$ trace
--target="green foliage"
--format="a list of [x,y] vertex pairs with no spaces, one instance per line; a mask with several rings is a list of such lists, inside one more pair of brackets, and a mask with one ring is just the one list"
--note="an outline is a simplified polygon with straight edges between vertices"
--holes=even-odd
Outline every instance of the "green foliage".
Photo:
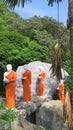
[[67,91],[71,92],[72,88],[71,77],[71,71],[70,60],[68,60],[64,62],[64,69],[68,72],[69,76],[66,82],[65,83],[65,93]]
[[[46,46],[44,47],[40,45],[35,41],[29,41],[31,40],[27,37],[22,37],[24,36],[17,34],[19,33],[14,32],[14,31],[10,33],[11,32],[5,31],[7,32],[0,33],[0,53],[1,63],[2,61],[5,65],[7,62],[11,62],[14,66],[14,62],[15,64],[16,62],[18,63],[16,67],[19,65],[21,65],[23,63],[27,63],[27,61],[30,62],[30,61],[39,60],[44,61],[42,60],[47,61],[48,59],[48,50]],[[19,61],[19,64],[18,62],[16,61]],[[2,36],[3,34],[3,38]]]
[[0,63],[1,67],[2,75],[0,78],[2,84],[2,80],[3,74],[6,68],[6,64],[11,63],[13,65],[13,69],[16,70],[18,66],[23,64],[28,63],[32,61],[38,60],[43,61],[48,61],[48,50],[46,46],[45,47],[40,45],[35,41],[30,41],[30,38],[29,37],[25,37],[22,35],[14,31],[11,32],[7,31],[2,31],[4,32],[0,32]]
[[10,109],[6,109],[8,110],[5,110],[5,112],[0,114],[0,119],[2,119],[8,121],[12,121],[17,117],[15,116],[19,113],[15,111]]
[[[40,61],[47,62],[51,63],[51,61],[53,57],[53,46],[58,39],[59,43],[60,44],[62,45],[62,55],[63,67],[71,76],[71,68],[69,63],[68,65],[67,61],[69,61],[70,64],[70,57],[69,40],[69,32],[63,24],[64,23],[59,23],[54,19],[47,17],[46,16],[42,18],[35,16],[32,18],[26,20],[19,17],[16,13],[12,12],[12,10],[8,10],[6,6],[5,5],[1,0],[0,3],[0,70],[1,74],[0,79],[0,89],[1,87],[3,91],[4,85],[2,81],[3,79],[3,74],[6,68],[7,63],[11,63],[13,67],[14,70],[16,70],[18,66],[28,63],[32,61]],[[68,83],[65,85],[69,88],[66,89],[70,88],[69,86],[71,77],[69,76],[70,77]]]
[[2,112],[0,114],[0,119],[7,121],[12,121],[16,119],[16,116],[19,114],[19,110],[18,112],[16,108],[12,109],[10,108],[6,108],[4,103],[3,103],[1,104],[0,105],[0,110],[2,110]]

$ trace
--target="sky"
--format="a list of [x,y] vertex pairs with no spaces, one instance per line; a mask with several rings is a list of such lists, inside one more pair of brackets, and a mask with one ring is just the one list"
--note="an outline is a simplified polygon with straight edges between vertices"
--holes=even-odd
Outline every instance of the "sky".
[[47,16],[53,18],[57,20],[58,20],[60,21],[58,22],[62,22],[65,26],[67,22],[68,12],[68,0],[62,0],[62,1],[59,5],[59,19],[58,18],[58,11],[57,10],[58,6],[55,2],[53,5],[54,6],[48,6],[48,1],[46,0],[32,0],[31,4],[30,2],[25,3],[24,8],[21,7],[21,5],[18,9],[17,5],[14,10],[19,16],[25,19],[27,19],[31,18],[35,16],[39,16],[42,17]]

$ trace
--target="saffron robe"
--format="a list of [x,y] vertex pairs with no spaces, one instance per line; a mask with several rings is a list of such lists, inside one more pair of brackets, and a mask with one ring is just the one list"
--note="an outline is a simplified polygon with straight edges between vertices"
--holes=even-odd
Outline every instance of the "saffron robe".
[[44,81],[46,77],[46,75],[44,71],[43,71],[39,73],[38,78],[38,96],[42,96],[44,92]]
[[64,103],[64,84],[62,83],[58,85],[60,86],[59,87],[58,92],[59,98],[62,103]]
[[31,81],[31,71],[30,70],[26,70],[23,74],[22,77],[25,78],[22,83],[23,83],[23,98],[24,102],[28,102],[31,101],[31,91],[30,87]]
[[16,76],[16,72],[12,70],[4,77],[6,78],[10,81],[9,82],[5,84],[6,98],[6,107],[13,108],[15,108],[15,86]]

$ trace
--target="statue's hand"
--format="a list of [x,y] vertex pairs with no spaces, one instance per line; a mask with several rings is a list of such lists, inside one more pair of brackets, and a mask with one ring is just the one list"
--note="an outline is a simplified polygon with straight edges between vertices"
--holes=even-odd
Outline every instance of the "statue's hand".
[[62,92],[62,95],[64,95],[64,92]]
[[44,81],[42,81],[42,84],[44,84]]
[[5,83],[9,83],[9,81],[6,77],[5,79],[3,79],[4,84]]
[[59,90],[59,87],[57,87],[57,90]]
[[22,77],[22,80],[25,80],[26,78],[27,77]]
[[39,76],[38,79],[41,79],[41,76]]

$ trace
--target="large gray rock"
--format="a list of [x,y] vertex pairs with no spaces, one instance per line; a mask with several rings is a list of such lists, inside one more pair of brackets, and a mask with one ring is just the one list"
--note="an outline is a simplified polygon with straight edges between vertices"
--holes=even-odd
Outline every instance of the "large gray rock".
[[[37,90],[38,82],[38,78],[37,78],[39,71],[39,66],[43,66],[44,69],[46,73],[45,87],[44,94],[45,96],[49,96],[51,99],[55,91],[58,86],[59,82],[58,82],[57,78],[52,76],[50,68],[51,66],[51,64],[42,62],[40,61],[34,61],[36,62],[32,62],[28,64],[28,68],[31,70],[32,76],[32,82],[30,88],[31,86],[31,92],[32,96],[35,95],[37,95]],[[23,66],[19,66],[17,69],[16,73],[17,73],[16,88],[16,95],[15,93],[16,97],[16,101],[20,101],[24,99],[22,99],[23,97],[23,93],[22,82],[21,77],[22,79]],[[62,69],[62,78],[64,81],[67,80],[68,76],[68,73]]]
[[10,123],[7,121],[0,119],[0,130],[8,130],[10,127]]
[[24,119],[24,116],[22,115],[20,115],[19,118],[18,118],[14,121],[11,123],[11,126],[12,130],[44,130],[46,129],[41,126],[33,124]]
[[[18,108],[11,111],[15,111],[19,113],[14,121],[10,122],[11,121],[7,122],[9,121],[0,120],[0,130],[11,130],[9,129],[16,130],[39,130],[37,129],[42,130],[68,130],[67,127],[66,123],[63,116],[63,103],[62,105],[61,101],[57,100],[47,100],[48,98],[43,97],[33,96],[33,99],[30,105],[29,103],[26,104],[21,103],[23,102],[18,102],[22,104],[18,105],[21,106],[20,110],[18,110]],[[0,113],[5,113],[8,112],[4,109],[0,109]],[[36,125],[31,124],[33,123],[36,123]],[[2,103],[2,98],[1,101]],[[4,98],[3,101],[4,103]],[[32,123],[29,123],[30,122]]]
[[66,124],[65,125],[65,120],[63,116],[63,105],[60,101],[56,100],[52,100],[48,102],[44,102],[41,107],[37,110],[36,115],[36,124],[43,126],[46,130],[68,130]]

